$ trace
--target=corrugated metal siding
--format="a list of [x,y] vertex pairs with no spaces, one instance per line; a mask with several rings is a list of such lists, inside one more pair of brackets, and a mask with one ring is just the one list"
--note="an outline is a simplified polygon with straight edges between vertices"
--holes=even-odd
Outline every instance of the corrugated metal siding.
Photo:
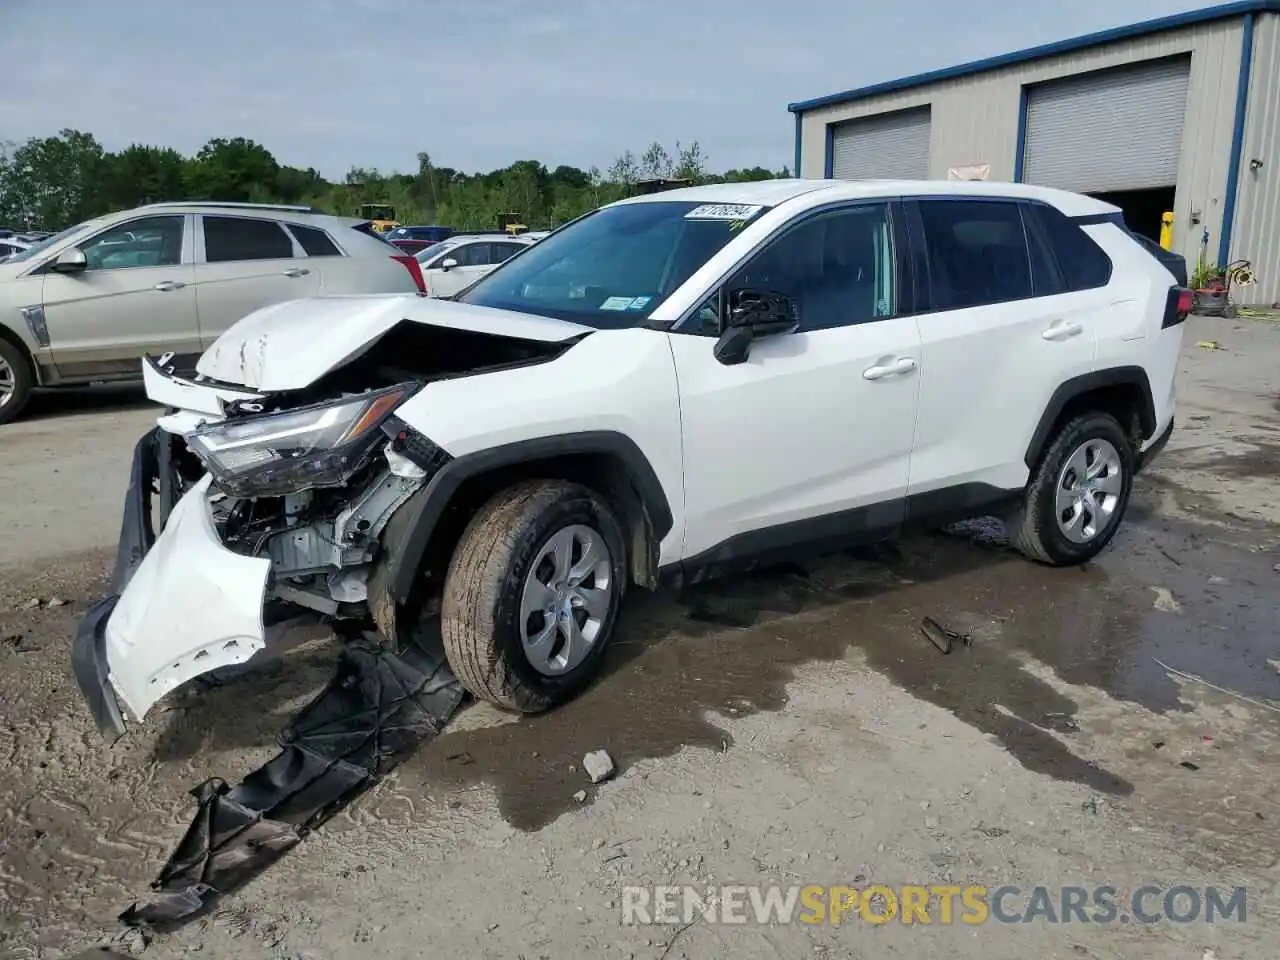
[[[1246,258],[1253,262],[1258,282],[1254,286],[1233,288],[1232,297],[1241,303],[1269,305],[1280,301],[1280,14],[1260,14],[1255,26],[1250,89],[1248,94],[1245,132],[1238,183],[1237,202],[1230,254],[1233,259]],[[1263,166],[1257,171],[1250,170],[1250,160],[1263,160]]]
[[837,179],[929,179],[930,111],[926,108],[845,122],[835,127],[832,136],[832,176]]
[[[945,179],[949,167],[988,162],[993,180],[1011,180],[1014,174],[1022,86],[1093,70],[1190,53],[1192,61],[1175,205],[1175,249],[1194,263],[1199,256],[1201,232],[1208,227],[1213,250],[1221,227],[1241,46],[1242,20],[1237,17],[1146,36],[922,87],[809,111],[802,118],[802,175],[809,177],[823,177],[827,124],[925,105],[931,106],[930,178]],[[1273,159],[1273,173],[1280,173],[1280,159]],[[1191,224],[1192,211],[1203,222]]]
[[1177,181],[1190,69],[1188,56],[1097,72],[1028,88],[1023,180],[1030,183],[1083,192],[1100,192],[1173,186]]

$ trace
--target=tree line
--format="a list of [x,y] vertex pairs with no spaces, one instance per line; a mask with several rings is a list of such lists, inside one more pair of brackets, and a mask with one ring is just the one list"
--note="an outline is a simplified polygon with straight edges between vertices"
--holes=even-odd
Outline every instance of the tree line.
[[669,150],[656,141],[638,155],[628,149],[606,170],[561,165],[551,169],[537,160],[522,160],[486,173],[470,173],[434,163],[427,152],[417,154],[417,170],[408,174],[353,167],[340,183],[328,180],[315,169],[282,165],[265,146],[243,137],[211,139],[192,157],[166,147],[136,144],[114,153],[105,149],[91,133],[67,129],[55,136],[30,139],[21,144],[0,144],[0,226],[56,231],[98,215],[155,202],[185,200],[302,204],[339,215],[353,215],[362,203],[392,204],[402,224],[443,224],[459,229],[493,228],[500,214],[514,214],[532,229],[552,227],[624,196],[637,181],[649,178],[680,178],[696,183],[766,180],[790,175],[786,167],[776,172],[760,167],[712,173],[698,142]]

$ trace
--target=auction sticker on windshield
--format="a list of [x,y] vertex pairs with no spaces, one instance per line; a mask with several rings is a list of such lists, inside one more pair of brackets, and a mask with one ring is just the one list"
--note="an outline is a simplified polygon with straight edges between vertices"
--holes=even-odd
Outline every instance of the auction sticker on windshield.
[[598,309],[604,311],[623,311],[631,308],[635,298],[628,296],[611,296],[604,300],[600,305]]
[[753,217],[764,208],[759,205],[735,204],[706,204],[697,207],[685,214],[685,219],[694,220],[713,220],[732,221],[747,220]]

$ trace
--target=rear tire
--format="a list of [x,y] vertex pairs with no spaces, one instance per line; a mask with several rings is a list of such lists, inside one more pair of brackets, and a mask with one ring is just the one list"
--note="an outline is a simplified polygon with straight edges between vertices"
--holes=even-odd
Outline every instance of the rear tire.
[[475,514],[456,547],[446,577],[441,610],[441,630],[446,656],[462,686],[475,696],[509,710],[536,714],[569,699],[586,687],[597,672],[612,632],[625,588],[627,568],[623,532],[610,507],[591,489],[564,481],[541,480],[521,483],[499,493]]
[[1075,417],[1063,426],[1043,453],[1027,487],[1023,504],[1007,524],[1011,543],[1031,560],[1053,565],[1073,565],[1093,559],[1108,545],[1118,529],[1130,498],[1136,458],[1131,441],[1113,416],[1099,412],[1091,412]]
[[29,399],[34,385],[31,365],[22,351],[6,339],[0,336],[0,425],[14,421],[21,414]]

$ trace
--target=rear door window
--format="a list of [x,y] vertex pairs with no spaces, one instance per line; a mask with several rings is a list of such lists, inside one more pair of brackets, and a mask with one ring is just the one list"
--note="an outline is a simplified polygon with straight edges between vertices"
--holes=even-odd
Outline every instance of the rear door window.
[[288,234],[275,221],[233,217],[203,216],[203,225],[206,263],[282,259],[294,258],[293,244]]
[[496,243],[492,245],[492,259],[494,263],[500,263],[514,255],[523,249],[523,245],[508,243]]
[[1033,289],[1037,297],[1054,295],[1067,292],[1068,288],[1057,260],[1057,256],[1044,228],[1035,216],[1032,208],[1036,205],[1024,203],[1021,207],[1029,250]]
[[918,203],[929,267],[932,309],[952,310],[1031,298],[1033,291],[1029,252],[1018,203],[1011,201],[922,199]]

